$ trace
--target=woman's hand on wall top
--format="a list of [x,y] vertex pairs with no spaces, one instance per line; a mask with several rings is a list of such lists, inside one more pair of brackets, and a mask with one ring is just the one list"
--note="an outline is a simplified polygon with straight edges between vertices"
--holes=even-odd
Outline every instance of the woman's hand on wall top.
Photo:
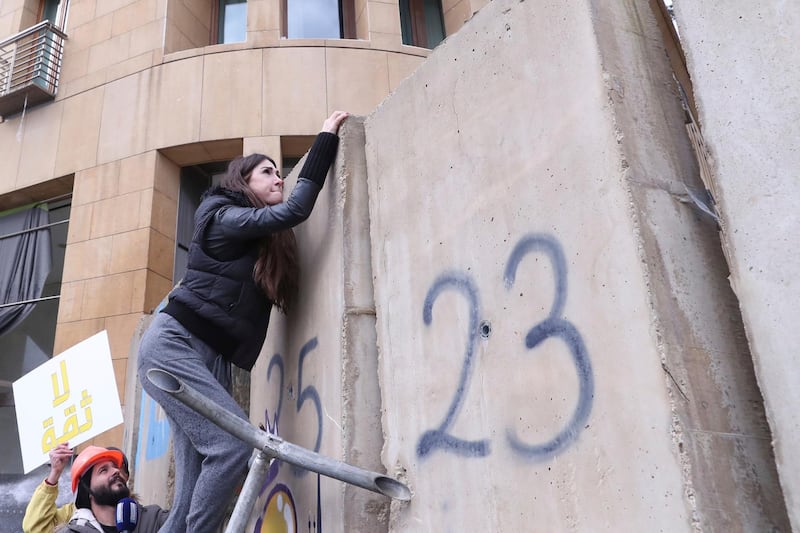
[[349,115],[349,113],[345,111],[334,111],[323,123],[322,131],[337,134],[339,128],[341,124]]

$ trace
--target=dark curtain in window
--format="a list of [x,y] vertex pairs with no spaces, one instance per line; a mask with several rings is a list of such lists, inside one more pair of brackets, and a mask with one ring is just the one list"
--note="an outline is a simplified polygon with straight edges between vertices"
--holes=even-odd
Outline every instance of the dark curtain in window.
[[[47,211],[37,206],[0,217],[0,289],[1,303],[5,304],[39,298],[51,268],[51,246],[49,229],[30,231],[11,237],[4,236],[47,224],[49,220]],[[0,335],[9,332],[26,318],[34,308],[35,304],[26,304],[0,307]]]

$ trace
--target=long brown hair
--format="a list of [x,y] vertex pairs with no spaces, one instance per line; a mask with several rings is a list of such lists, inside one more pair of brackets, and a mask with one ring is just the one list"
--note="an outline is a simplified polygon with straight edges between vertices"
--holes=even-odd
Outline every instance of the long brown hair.
[[[299,274],[296,241],[292,228],[273,233],[263,238],[260,243],[259,256],[254,267],[253,276],[256,283],[273,303],[283,312],[287,312],[297,291]],[[253,207],[261,208],[267,205],[256,196],[248,184],[252,171],[265,160],[270,161],[277,169],[277,165],[273,159],[263,154],[252,154],[247,156],[234,158],[229,164],[225,175],[220,184],[224,188],[244,194]]]

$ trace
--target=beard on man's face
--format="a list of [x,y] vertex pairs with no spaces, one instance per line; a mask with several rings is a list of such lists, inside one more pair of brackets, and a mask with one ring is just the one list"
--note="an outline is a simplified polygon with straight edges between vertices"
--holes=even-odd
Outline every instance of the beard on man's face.
[[130,491],[121,476],[114,476],[109,481],[107,485],[104,485],[95,490],[88,491],[97,505],[114,506],[122,499],[130,496]]

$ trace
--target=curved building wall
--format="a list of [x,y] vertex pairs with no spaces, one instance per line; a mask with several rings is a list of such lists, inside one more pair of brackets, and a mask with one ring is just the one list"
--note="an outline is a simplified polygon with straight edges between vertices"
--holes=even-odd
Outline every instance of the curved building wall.
[[[143,314],[151,312],[172,286],[173,267],[181,167],[226,159],[256,151],[295,158],[301,156],[331,110],[344,108],[354,114],[367,114],[426,58],[429,50],[402,45],[398,2],[356,2],[357,39],[283,39],[280,0],[247,1],[246,42],[211,45],[210,22],[199,23],[212,12],[213,3],[157,0],[73,0],[59,19],[67,35],[56,100],[6,116],[0,126],[0,211],[72,191],[72,202],[53,355],[99,331],[108,329],[120,397],[124,405],[130,340]],[[0,40],[35,24],[42,13],[38,0],[5,1],[0,9]],[[97,437],[98,444],[121,444],[123,426]]]

